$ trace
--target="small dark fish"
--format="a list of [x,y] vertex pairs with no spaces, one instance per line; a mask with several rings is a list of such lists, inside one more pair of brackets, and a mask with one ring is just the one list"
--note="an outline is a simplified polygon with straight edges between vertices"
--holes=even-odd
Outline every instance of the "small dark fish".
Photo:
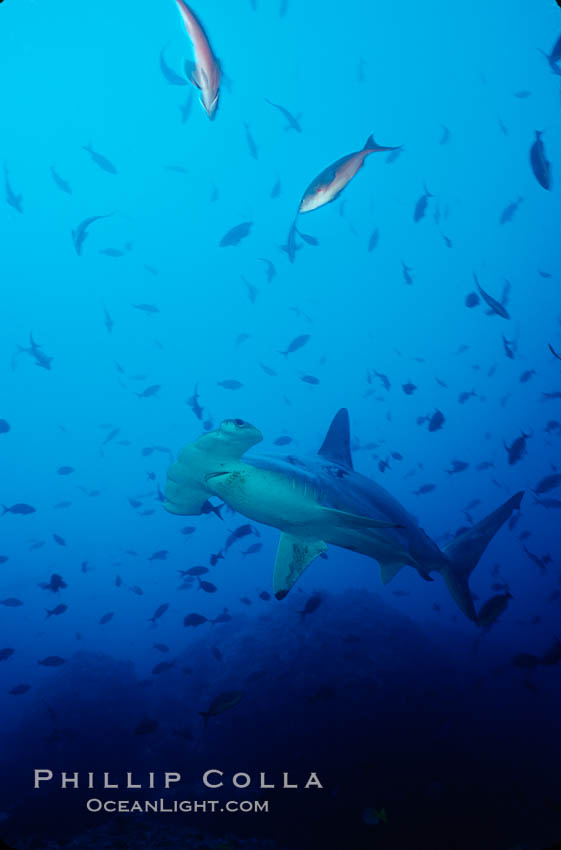
[[4,165],[4,174],[6,197],[7,203],[19,213],[23,213],[23,195],[17,195],[13,190],[9,181],[8,171],[6,165]]
[[273,444],[277,446],[284,446],[289,444],[292,442],[292,438],[288,436],[281,436],[273,441]]
[[459,473],[464,471],[469,468],[470,464],[466,462],[458,460],[451,460],[451,469],[447,470],[447,473],[450,475]]
[[66,542],[64,538],[58,534],[54,533],[53,535],[53,539],[58,545],[62,546],[66,546]]
[[233,379],[227,379],[222,381],[218,381],[217,384],[225,389],[232,390],[238,390],[243,387],[243,383],[237,380]]
[[102,444],[102,445],[106,445],[114,439],[120,432],[120,428],[118,427],[113,429],[112,429],[107,435]]
[[195,613],[187,615],[184,619],[184,627],[191,626],[196,627],[210,621],[205,616]]
[[250,234],[253,223],[251,222],[244,222],[230,229],[222,238],[219,243],[219,247],[237,246],[240,242]]
[[198,713],[205,719],[205,726],[207,725],[210,717],[219,715],[226,711],[231,709],[238,705],[244,695],[244,692],[237,690],[222,693],[212,700],[209,707],[206,711]]
[[285,358],[289,354],[293,353],[297,351],[306,345],[311,338],[309,334],[302,334],[293,339],[289,344],[286,350],[279,352],[285,356]]
[[281,182],[279,177],[271,189],[270,196],[273,200],[274,199],[279,197],[281,193]]
[[379,230],[377,227],[372,233],[369,240],[368,245],[368,253],[372,252],[377,246],[379,241]]
[[542,131],[536,131],[536,139],[533,144],[530,151],[530,159],[532,170],[537,181],[545,190],[550,190],[552,185],[551,165],[546,156],[545,149],[542,138]]
[[12,648],[2,648],[4,649],[0,649],[0,661],[4,661],[11,657],[14,653],[16,651]]
[[253,544],[249,546],[247,550],[242,551],[242,555],[244,556],[251,555],[258,553],[262,548],[263,544],[258,542]]
[[262,591],[259,595],[259,598],[265,601],[269,601],[271,598],[271,594],[266,591]]
[[408,267],[402,260],[402,267],[403,277],[406,284],[412,285],[414,281],[411,275],[412,267]]
[[68,606],[65,604],[59,604],[53,609],[46,609],[47,617],[49,619],[52,615],[57,616],[62,614],[68,610]]
[[436,485],[431,483],[430,484],[426,484],[421,486],[418,490],[414,492],[414,495],[421,495],[426,494],[433,491],[436,487]]
[[522,432],[521,436],[514,440],[510,447],[505,443],[504,444],[505,449],[507,452],[509,465],[513,465],[520,461],[526,453],[526,440],[531,436]]
[[519,379],[520,383],[526,383],[536,374],[535,370],[532,369],[530,370],[525,371],[521,374]]
[[523,197],[518,197],[518,199],[508,205],[503,211],[500,218],[500,224],[503,225],[508,222],[513,221],[512,220],[520,205],[524,201]]
[[31,687],[29,684],[19,684],[8,691],[9,694],[14,695],[21,695],[29,691]]
[[212,647],[211,650],[213,655],[217,661],[222,661],[223,659],[222,653],[220,651],[217,647]]
[[320,594],[313,594],[306,602],[305,606],[303,610],[298,612],[303,620],[305,616],[306,616],[314,612],[318,609],[322,602],[322,598]]
[[179,571],[182,576],[187,576],[198,577],[205,574],[209,572],[209,568],[202,566],[196,566],[190,568],[187,570],[181,570]]
[[196,531],[196,527],[192,526],[186,526],[181,529],[181,534],[186,535],[184,536],[189,536],[195,532]]
[[51,174],[55,183],[59,189],[67,194],[72,194],[71,188],[68,182],[61,177],[57,172],[53,166],[50,167]]
[[40,583],[40,587],[46,590],[50,590],[56,594],[59,590],[67,588],[67,584],[59,574],[52,574],[49,583]]
[[479,294],[487,304],[492,312],[500,316],[505,319],[510,319],[510,316],[505,306],[498,301],[482,289],[475,273],[473,275]]
[[404,393],[408,395],[412,395],[418,387],[411,382],[407,383],[402,385],[402,389]]
[[89,227],[95,222],[109,216],[107,215],[101,215],[89,217],[80,222],[76,228],[77,229],[71,231],[72,238],[75,250],[80,257],[82,254],[83,245],[88,235]]
[[154,645],[153,643],[153,648],[163,653],[165,653],[169,652],[169,648],[166,644],[160,643],[155,643]]
[[137,735],[142,735],[153,734],[158,730],[159,726],[158,722],[149,718],[145,718],[137,725],[133,733]]
[[69,466],[62,466],[57,469],[57,474],[60,475],[65,476],[70,474],[74,472],[75,470],[73,467]]
[[219,519],[223,520],[221,513],[222,509],[224,506],[223,504],[219,505],[213,505],[208,499],[203,505],[201,509],[202,514],[212,514],[216,515]]
[[320,384],[320,380],[316,377],[312,375],[305,375],[301,377],[302,381],[311,385],[312,385],[316,386]]
[[203,580],[199,578],[199,589],[201,589],[207,593],[213,593],[217,592],[217,587],[213,583]]
[[32,506],[25,503],[17,503],[9,507],[2,504],[2,512],[1,516],[3,516],[7,513],[11,513],[17,515],[28,515],[33,513],[37,510]]
[[150,314],[156,314],[160,312],[159,308],[155,304],[142,303],[137,304],[133,304],[132,307],[140,311]]
[[246,135],[246,139],[248,146],[250,154],[256,161],[259,157],[258,149],[254,139],[251,133],[249,125],[245,122],[244,125]]
[[156,550],[148,559],[149,561],[160,560],[167,560],[168,550]]
[[89,153],[93,162],[103,170],[113,175],[117,175],[117,169],[111,161],[103,155],[95,151],[91,145],[83,146],[82,149]]
[[505,611],[512,596],[509,592],[494,596],[489,599],[482,605],[477,618],[477,624],[484,629],[490,628],[497,620],[500,616]]
[[554,473],[544,477],[540,482],[539,482],[534,490],[534,493],[539,494],[544,494],[560,486],[561,482],[561,473]]
[[287,124],[284,130],[289,130],[294,129],[296,132],[301,133],[302,129],[299,122],[301,115],[295,116],[290,113],[286,108],[265,98],[265,101],[280,112],[285,117]]
[[556,351],[551,344],[548,344],[549,349],[553,355],[556,359],[561,360],[561,355],[558,353]]
[[146,388],[140,393],[135,393],[136,396],[140,398],[147,398],[156,396],[161,388],[161,385],[151,385]]
[[136,593],[134,594],[140,596],[144,594],[143,590],[139,586],[131,586],[130,588],[131,592]]
[[114,616],[114,612],[108,612],[102,616],[98,622],[99,625],[104,625],[111,621],[112,620]]
[[445,421],[445,418],[441,411],[437,409],[430,419],[428,426],[429,432],[434,432],[441,429]]
[[164,661],[157,664],[152,670],[152,675],[158,675],[162,673],[167,672],[175,666],[175,662],[168,662]]
[[449,141],[451,135],[450,131],[448,127],[444,125],[441,125],[442,129],[442,134],[440,140],[440,145],[446,145]]
[[150,622],[154,623],[166,613],[169,608],[169,603],[162,603],[156,610],[153,615],[149,620]]
[[214,619],[210,621],[214,626],[214,624],[225,623],[231,621],[232,617],[228,612],[228,608],[224,608],[223,612]]
[[11,429],[11,427],[7,420],[4,419],[0,419],[0,434],[4,434],[9,432]]
[[49,667],[56,667],[61,666],[65,663],[65,659],[59,656],[49,656],[37,662],[39,665]]
[[253,527],[249,524],[244,524],[232,531],[226,540],[224,548],[225,552],[237,541],[253,533]]
[[267,282],[271,282],[275,278],[276,274],[276,269],[273,263],[269,259],[263,258],[257,258],[262,262],[266,264],[266,268]]
[[428,205],[428,199],[434,197],[428,190],[425,185],[425,190],[423,195],[417,201],[414,209],[413,218],[414,222],[418,222],[425,217]]
[[275,377],[279,374],[277,372],[268,366],[260,362],[260,366],[265,373],[266,374],[271,377]]

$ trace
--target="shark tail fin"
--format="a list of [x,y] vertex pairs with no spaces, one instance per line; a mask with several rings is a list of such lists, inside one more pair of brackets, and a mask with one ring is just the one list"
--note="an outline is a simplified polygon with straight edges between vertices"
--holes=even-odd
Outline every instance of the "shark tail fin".
[[477,622],[477,615],[469,587],[469,577],[495,534],[509,518],[514,510],[519,509],[524,494],[521,490],[497,509],[444,547],[443,552],[450,564],[440,569],[447,587],[454,600],[462,612],[472,621]]

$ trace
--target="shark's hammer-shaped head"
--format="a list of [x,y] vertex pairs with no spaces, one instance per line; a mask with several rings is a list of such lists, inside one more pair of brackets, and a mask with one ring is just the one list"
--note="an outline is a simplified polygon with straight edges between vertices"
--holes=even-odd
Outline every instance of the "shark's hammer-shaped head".
[[229,419],[222,422],[218,428],[203,435],[180,451],[177,461],[170,466],[166,483],[164,508],[171,513],[182,515],[199,515],[209,496],[213,494],[209,484],[213,477],[228,471],[228,465],[239,462],[242,456],[251,448],[263,439],[261,432],[251,424],[241,419]]

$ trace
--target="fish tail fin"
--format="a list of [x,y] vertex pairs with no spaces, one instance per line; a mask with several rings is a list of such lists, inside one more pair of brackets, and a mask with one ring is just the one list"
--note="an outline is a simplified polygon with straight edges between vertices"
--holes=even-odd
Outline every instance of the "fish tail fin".
[[47,616],[48,619],[53,613],[53,611],[48,609],[45,609]]
[[3,516],[7,513],[9,512],[9,507],[2,505],[2,512],[1,516]]
[[514,510],[519,509],[525,491],[520,491],[489,515],[481,520],[468,530],[453,540],[444,547],[443,552],[449,562],[441,570],[446,585],[455,602],[463,613],[472,621],[477,622],[477,616],[472,596],[469,587],[469,578],[488,545],[496,533],[509,518]]
[[363,150],[367,150],[373,152],[389,151],[398,149],[399,146],[392,147],[382,146],[378,145],[374,138],[374,134],[370,134],[364,145]]

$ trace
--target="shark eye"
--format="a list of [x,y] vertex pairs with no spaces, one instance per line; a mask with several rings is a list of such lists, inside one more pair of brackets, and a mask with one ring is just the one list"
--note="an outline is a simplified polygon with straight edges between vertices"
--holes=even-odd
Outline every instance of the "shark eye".
[[245,427],[247,423],[243,420],[241,419],[236,419],[232,420],[237,427],[241,428]]

